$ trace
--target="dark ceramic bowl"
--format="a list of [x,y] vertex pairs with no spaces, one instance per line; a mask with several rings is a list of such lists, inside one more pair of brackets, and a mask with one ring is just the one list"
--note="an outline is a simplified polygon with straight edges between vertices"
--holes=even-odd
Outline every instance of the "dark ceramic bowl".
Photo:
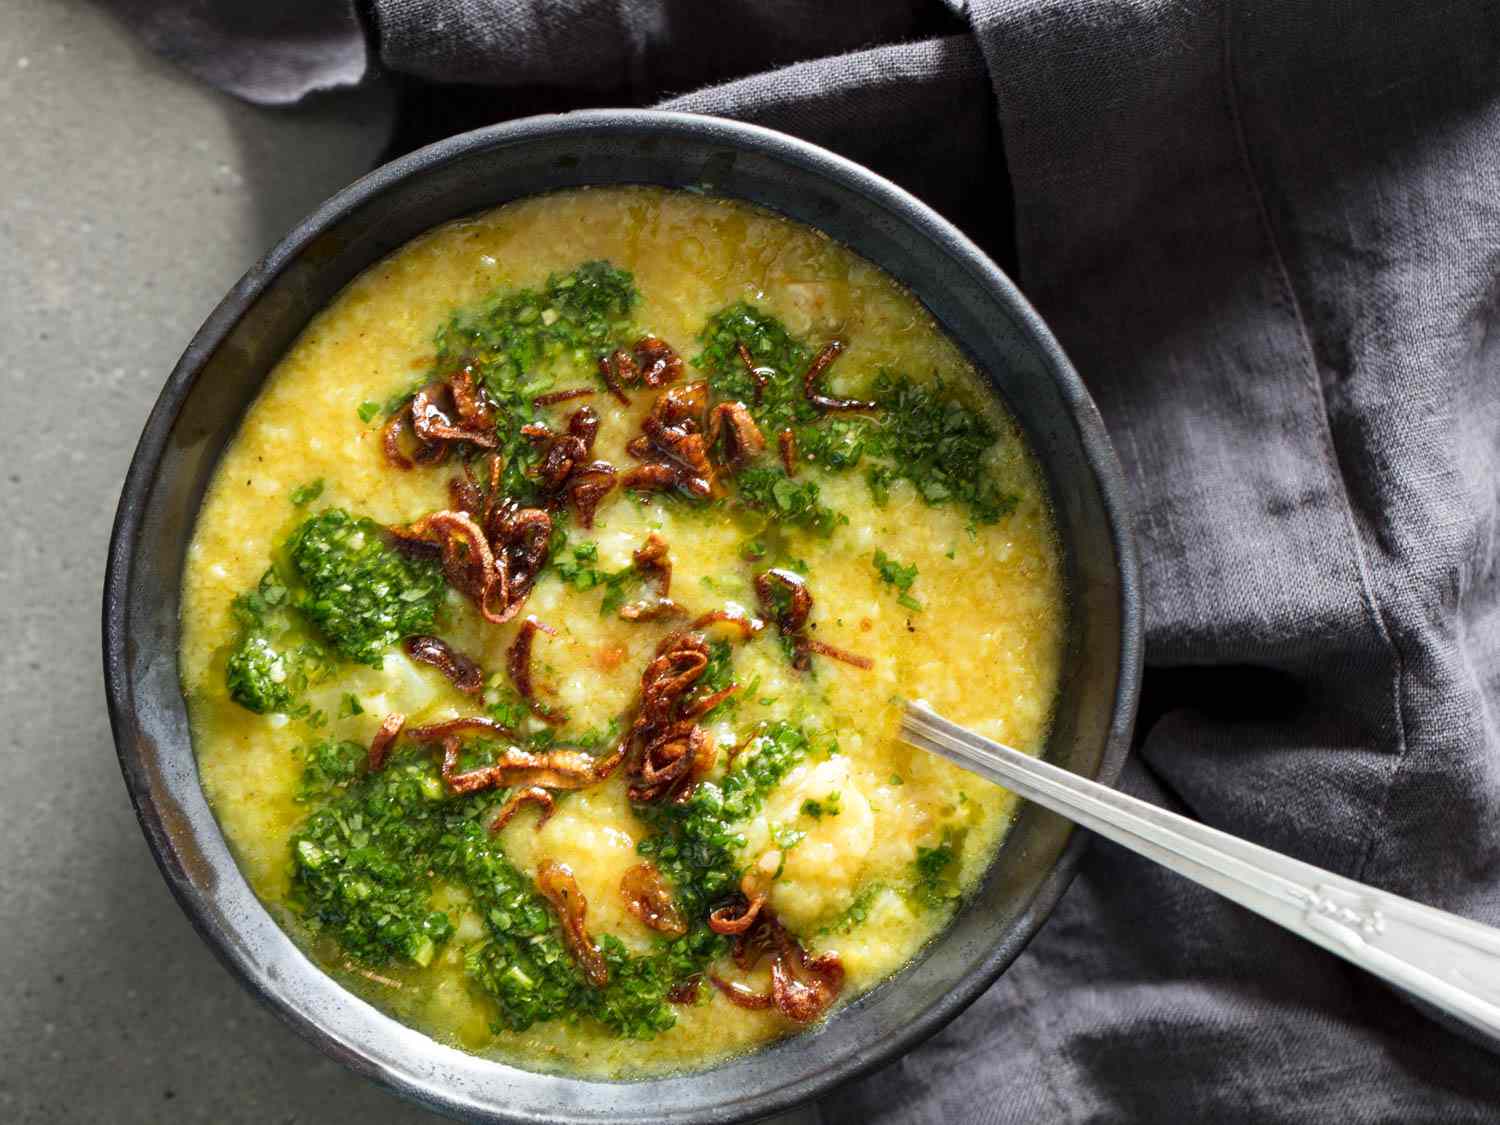
[[640,183],[699,189],[752,202],[828,232],[907,285],[990,378],[1024,428],[1046,474],[1064,547],[1071,604],[1070,645],[1048,758],[1081,774],[1112,784],[1125,757],[1138,686],[1140,631],[1136,572],[1118,466],[1096,408],[1046,327],[1000,270],[952,226],[907,193],[851,162],[784,135],[731,121],[659,112],[603,111],[529,119],[453,137],[378,169],[332,199],[273,249],[224,299],[188,346],[149,418],[126,480],[113,533],[103,604],[105,671],[112,723],[124,777],[147,839],[169,885],[205,940],[254,993],[327,1053],[430,1108],[484,1122],[730,1122],[761,1116],[813,1097],[908,1050],[961,1012],[1014,960],[1054,907],[1074,873],[1085,838],[1059,816],[1025,805],[985,881],[948,929],[901,972],[832,1016],[823,1027],[691,1076],[612,1084],[528,1072],[443,1046],[383,1015],[324,974],[282,932],[242,878],[200,787],[177,670],[179,593],[186,546],[210,475],[264,378],[311,317],[363,269],[430,227],[521,197],[578,185]]

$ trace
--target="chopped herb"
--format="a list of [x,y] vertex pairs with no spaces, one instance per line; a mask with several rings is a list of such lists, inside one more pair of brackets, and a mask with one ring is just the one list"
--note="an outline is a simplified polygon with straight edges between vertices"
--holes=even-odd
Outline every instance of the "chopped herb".
[[363,423],[369,423],[381,412],[382,406],[379,402],[367,400],[361,403],[357,410],[357,415]]
[[704,918],[711,907],[734,892],[738,879],[737,853],[745,841],[736,826],[758,811],[769,793],[796,764],[813,752],[816,743],[796,725],[778,722],[770,725],[737,757],[732,768],[719,783],[703,782],[684,804],[639,805],[635,811],[656,831],[639,842],[636,850],[654,860],[675,887],[679,907],[687,917]]
[[408,559],[385,544],[380,526],[369,519],[357,519],[340,509],[329,509],[305,521],[290,538],[285,551],[304,587],[293,592],[292,604],[323,634],[340,657],[379,668],[385,649],[408,634],[431,632],[445,589],[439,566],[429,561]]
[[[813,357],[813,349],[793,336],[778,318],[742,301],[711,316],[698,336],[704,350],[691,361],[705,373],[716,398],[746,402],[762,430],[771,434],[789,426],[817,421],[819,414],[803,394],[802,377]],[[766,382],[758,397],[756,381],[747,371],[737,349],[741,343],[747,348],[755,366],[764,373]]]
[[771,837],[777,848],[784,852],[788,851],[794,847],[806,837],[806,832],[797,830],[780,824],[772,824],[770,831]]
[[242,636],[231,651],[226,668],[226,680],[230,699],[255,713],[287,712],[293,705],[294,695],[288,682],[292,675],[292,666],[289,656],[276,650],[263,634],[251,632]]
[[351,781],[359,748],[350,742],[309,751],[310,786],[335,795],[305,820],[292,837],[293,887],[289,902],[313,933],[331,938],[352,961],[375,968],[395,961],[427,966],[455,932],[451,917],[433,907],[433,893],[443,885],[463,887],[484,927],[484,938],[466,950],[464,963],[470,979],[495,1002],[495,1029],[523,1030],[545,1020],[591,1018],[622,1037],[649,1038],[676,1023],[666,992],[726,951],[729,943],[700,922],[683,938],[656,941],[648,954],[632,954],[610,934],[597,939],[611,973],[608,986],[592,988],[567,952],[556,919],[529,879],[514,866],[485,826],[497,794],[448,795],[431,754],[416,750],[396,757],[381,772]]
[[[734,674],[732,645],[726,640],[715,640],[710,645],[708,662],[698,682],[698,692],[700,696],[705,696],[729,686],[733,682]],[[699,721],[705,721],[710,717],[732,710],[738,703],[737,696],[730,696],[702,715]]]
[[812,479],[792,480],[776,469],[751,467],[741,471],[735,479],[741,504],[767,513],[779,521],[808,529],[825,538],[831,535],[835,527],[849,522],[847,516],[826,507],[819,501],[820,491],[818,484]]
[[945,905],[958,897],[955,882],[956,853],[952,838],[945,838],[941,844],[935,847],[917,846],[914,864],[915,881],[913,890],[919,902],[934,908]]
[[324,741],[299,751],[304,764],[297,794],[298,802],[318,801],[346,788],[358,778],[368,755],[365,747],[350,741]]
[[890,778],[890,784],[897,786],[904,785],[904,778],[899,774],[892,774]]
[[319,497],[324,492],[325,482],[321,477],[317,479],[303,484],[292,490],[289,498],[291,503],[296,506],[303,506]]
[[904,566],[887,556],[883,550],[877,549],[873,559],[875,568],[884,582],[894,587],[898,592],[897,602],[904,607],[916,611],[922,610],[923,605],[908,593],[918,575],[918,568],[914,565]]
[[860,889],[847,909],[818,931],[822,935],[836,933],[847,934],[865,921],[876,898],[887,888],[883,882],[871,882]]
[[[763,432],[770,436],[789,428],[794,432],[800,461],[819,464],[829,471],[842,471],[859,463],[876,422],[865,418],[827,417],[807,400],[803,381],[816,349],[806,341],[794,337],[777,317],[743,302],[721,310],[709,319],[699,337],[704,349],[692,362],[706,374],[717,399],[744,401]],[[737,349],[742,342],[766,382],[760,394]]]
[[805,799],[800,810],[803,815],[811,816],[813,819],[821,821],[825,815],[831,817],[839,815],[841,794],[837,790],[830,793],[821,799]]
[[883,424],[867,436],[868,453],[886,463],[867,472],[866,479],[875,502],[882,505],[888,501],[890,485],[900,478],[909,481],[929,506],[958,502],[966,506],[974,522],[992,524],[1013,510],[1018,498],[1002,491],[982,470],[983,460],[998,439],[994,429],[978,412],[963,404],[941,381],[929,386],[918,385],[905,377],[882,373],[875,381],[874,394],[881,407]]
[[339,711],[339,717],[353,717],[364,713],[364,709],[357,696],[352,693],[344,693]]
[[580,591],[585,591],[599,587],[605,588],[600,608],[600,616],[607,616],[617,611],[625,602],[627,596],[641,579],[640,573],[632,564],[613,572],[600,570],[592,565],[598,558],[597,542],[587,541],[571,547],[571,555],[560,551],[553,557],[552,568],[562,581]]
[[297,624],[290,611],[288,589],[274,567],[267,570],[256,587],[235,598],[231,610],[240,628],[226,662],[226,684],[231,700],[256,713],[306,714],[308,707],[298,701],[309,684],[320,682],[333,672],[331,663],[321,647],[309,641],[298,642]]

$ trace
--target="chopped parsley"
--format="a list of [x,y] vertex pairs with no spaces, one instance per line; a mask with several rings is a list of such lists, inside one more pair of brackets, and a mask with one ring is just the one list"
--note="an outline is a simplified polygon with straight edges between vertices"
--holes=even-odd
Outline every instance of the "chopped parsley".
[[820,821],[826,816],[832,817],[840,815],[841,792],[835,791],[820,799],[805,799],[800,810],[802,814]]
[[[568,952],[551,909],[528,878],[509,861],[486,822],[505,792],[452,796],[445,790],[432,754],[418,750],[398,755],[379,773],[352,780],[362,749],[351,743],[329,743],[306,752],[304,792],[332,795],[292,836],[293,886],[289,902],[313,934],[331,938],[352,961],[375,968],[392,963],[430,964],[454,933],[453,918],[432,906],[439,888],[463,888],[484,927],[484,938],[464,952],[466,973],[496,1003],[495,1027],[521,1031],[542,1020],[592,1018],[622,1037],[648,1038],[674,1025],[676,1017],[665,993],[727,951],[729,943],[700,921],[682,938],[656,940],[648,953],[633,954],[613,935],[596,937],[611,973],[604,989],[591,987]],[[728,823],[746,817],[806,748],[799,732],[781,729],[763,737],[761,747],[706,800],[656,811],[671,824],[673,867],[701,890],[695,864],[705,858],[722,877],[715,886],[728,886],[734,876],[732,853],[717,849],[736,845]],[[641,847],[666,865],[668,848],[649,849]]]
[[357,409],[357,414],[362,423],[369,423],[381,412],[382,406],[381,402],[366,400]]
[[[817,421],[820,415],[803,394],[802,378],[813,357],[813,349],[792,335],[777,317],[742,301],[712,315],[698,335],[704,349],[691,362],[707,376],[713,394],[720,400],[738,400],[748,405],[760,428],[772,438],[780,429]],[[756,382],[748,373],[737,349],[743,342],[757,368],[764,373],[766,382],[758,404]]]
[[[791,334],[779,318],[743,301],[711,316],[698,337],[704,348],[692,362],[705,373],[716,399],[744,401],[768,438],[788,428],[794,432],[800,459],[832,472],[849,470],[868,460],[865,478],[875,503],[885,505],[894,482],[907,480],[928,505],[963,504],[977,524],[992,524],[1013,510],[1017,500],[978,470],[999,436],[981,414],[967,406],[941,381],[921,386],[902,374],[877,373],[866,395],[880,406],[875,417],[836,417],[824,415],[807,400],[802,382],[816,348]],[[825,535],[832,533],[834,514],[820,504],[815,482],[797,484],[772,469],[749,469],[738,475],[741,502],[791,523],[812,528]],[[756,403],[757,382],[747,371],[736,346],[743,342],[765,383]]]
[[318,498],[323,492],[326,485],[322,477],[312,481],[304,483],[293,490],[289,497],[291,503],[295,506],[301,507]]
[[[692,362],[706,374],[717,399],[744,401],[765,435],[773,442],[781,430],[791,428],[796,438],[799,459],[837,472],[859,463],[874,423],[868,418],[829,417],[806,400],[803,379],[817,349],[791,334],[779,318],[743,301],[712,315],[698,337],[704,349]],[[757,402],[757,388],[738,352],[737,345],[743,342],[766,382]]]
[[628,595],[642,579],[640,572],[632,563],[616,571],[601,570],[595,566],[598,556],[597,542],[585,541],[555,555],[551,566],[562,581],[580,591],[603,588],[604,592],[600,607],[600,616],[610,616],[623,606]]
[[360,744],[348,741],[324,741],[303,749],[299,753],[303,761],[303,770],[297,793],[297,801],[302,802],[320,800],[345,789],[357,779],[367,758],[367,749]]
[[[734,678],[732,645],[727,640],[716,640],[710,643],[708,662],[698,681],[697,693],[699,697],[704,697],[729,686]],[[711,717],[733,709],[738,703],[738,696],[731,695],[698,718],[700,722],[705,722]]]
[[306,715],[309,709],[299,698],[310,684],[324,680],[332,671],[326,652],[310,641],[297,642],[296,622],[290,610],[290,593],[274,567],[267,570],[256,587],[235,598],[231,610],[240,627],[226,662],[226,685],[230,698],[239,705],[259,714],[276,713]]
[[741,471],[735,479],[741,504],[765,512],[788,524],[806,528],[825,538],[831,535],[836,526],[848,523],[848,517],[823,505],[819,500],[820,490],[818,484],[810,479],[792,480],[778,469],[750,467]]
[[780,824],[771,824],[770,829],[770,835],[777,848],[784,853],[792,849],[806,837],[806,832],[790,828]]
[[858,891],[849,907],[818,931],[823,935],[836,933],[847,934],[865,921],[875,900],[886,888],[885,884],[877,881],[866,884]]
[[883,550],[877,549],[873,557],[873,564],[883,582],[894,587],[898,593],[897,601],[901,606],[914,611],[919,611],[923,608],[922,604],[909,592],[918,575],[918,568],[914,565],[905,566],[887,556]]
[[867,470],[866,481],[878,505],[887,502],[890,485],[899,480],[907,480],[929,506],[958,502],[966,507],[975,523],[991,524],[1013,511],[1018,498],[1003,491],[982,471],[983,459],[998,439],[994,429],[979,413],[962,403],[942,382],[923,387],[905,377],[882,373],[875,381],[874,394],[882,409],[882,425],[867,436],[868,454],[884,463]]
[[913,891],[918,901],[925,905],[935,908],[946,905],[958,897],[956,885],[956,853],[953,840],[947,837],[936,847],[917,846],[914,864],[914,882]]
[[431,632],[446,588],[436,563],[406,558],[385,544],[380,526],[370,519],[354,518],[341,509],[329,509],[305,521],[289,539],[286,552],[303,587],[293,593],[292,604],[317,628],[342,658],[379,668],[385,649],[409,634]]

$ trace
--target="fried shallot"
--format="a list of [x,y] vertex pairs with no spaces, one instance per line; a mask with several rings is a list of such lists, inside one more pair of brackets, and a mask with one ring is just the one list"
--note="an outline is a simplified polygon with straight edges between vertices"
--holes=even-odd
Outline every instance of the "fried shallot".
[[368,769],[372,772],[380,770],[386,761],[390,748],[399,736],[406,721],[406,716],[398,712],[393,712],[386,715],[370,744],[367,757]]
[[874,411],[878,409],[878,404],[870,401],[831,397],[819,392],[818,381],[843,351],[844,345],[836,339],[827,343],[813,360],[804,376],[803,383],[805,397],[813,406],[826,411]]
[[741,984],[712,976],[713,983],[736,1005],[751,1009],[765,1009],[774,1005],[783,1016],[798,1023],[809,1023],[819,1018],[837,998],[844,981],[845,971],[837,955],[828,952],[811,957],[802,945],[781,924],[772,911],[763,907],[753,926],[737,936],[734,957],[738,966],[748,971],[766,951],[772,954],[770,994],[758,993]]
[[765,389],[773,372],[770,368],[756,366],[748,347],[740,340],[736,345],[736,351],[747,373],[755,387],[754,401],[758,405],[762,403]]
[[540,831],[550,818],[555,810],[555,803],[550,793],[545,789],[538,786],[530,786],[516,789],[504,803],[488,827],[491,835],[498,834],[516,814],[524,803],[536,803],[540,811],[535,830]]
[[505,748],[491,764],[464,771],[459,769],[462,746],[455,733],[442,737],[443,757],[441,771],[443,779],[453,793],[459,795],[516,785],[568,790],[585,788],[602,780],[613,770],[616,759],[597,760],[581,750],[563,748],[537,752],[528,751],[513,746]]
[[557,725],[566,721],[566,715],[537,699],[531,672],[531,654],[534,637],[539,631],[552,636],[556,636],[556,630],[540,621],[535,616],[528,616],[522,623],[508,652],[508,673],[517,691],[533,714],[549,724]]
[[586,928],[587,900],[580,891],[571,868],[567,864],[547,859],[538,868],[536,883],[538,889],[557,913],[569,951],[590,983],[596,988],[603,988],[609,983],[609,969],[602,952],[591,939]]
[[655,584],[655,596],[621,606],[618,614],[620,618],[632,621],[651,620],[687,612],[668,596],[671,584],[672,566],[667,542],[657,532],[651,532],[641,547],[633,552],[632,559],[635,570],[646,580]]
[[735,472],[765,450],[767,442],[744,402],[720,402],[709,412],[707,430],[707,445],[712,448],[723,438],[725,464]]
[[628,910],[644,924],[653,930],[673,936],[681,936],[687,932],[687,925],[671,894],[660,871],[651,863],[642,863],[631,867],[622,876],[620,886]]
[[642,422],[642,433],[627,445],[627,451],[646,464],[625,474],[621,484],[627,488],[644,489],[676,487],[698,498],[709,498],[714,492],[714,471],[708,457],[705,433],[708,387],[704,381],[669,387],[659,395],[649,415]]
[[484,682],[483,670],[475,661],[451,648],[446,642],[436,636],[419,634],[406,637],[403,643],[404,650],[411,659],[435,668],[447,678],[458,691],[471,695],[477,695],[482,691]]
[[788,477],[795,477],[797,473],[797,460],[798,452],[795,433],[789,427],[780,431],[778,435],[778,443],[780,455],[785,472]]
[[811,665],[811,655],[820,654],[866,670],[873,667],[873,661],[866,657],[831,646],[808,636],[806,631],[813,603],[812,595],[801,576],[789,570],[774,568],[757,575],[755,589],[762,612],[775,619],[780,633],[791,641],[794,649],[793,666],[800,671],[806,671]]

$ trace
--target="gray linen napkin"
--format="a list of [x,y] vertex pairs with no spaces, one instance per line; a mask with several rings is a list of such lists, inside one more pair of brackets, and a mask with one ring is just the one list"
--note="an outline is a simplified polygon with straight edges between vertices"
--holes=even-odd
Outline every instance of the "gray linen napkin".
[[[666,104],[759,121],[808,137],[876,167],[925,197],[1008,261],[1069,352],[1103,411],[1129,479],[1144,564],[1148,667],[1138,750],[1124,778],[1128,790],[1314,863],[1500,925],[1500,554],[1500,8],[1480,0],[969,0],[970,31],[918,0],[818,6],[654,0],[375,0],[370,10],[385,67],[445,81],[556,86],[559,110],[587,91],[637,99],[739,76]],[[973,1008],[923,1048],[822,1102],[828,1122],[1221,1121],[1483,1121],[1500,1119],[1500,1059],[1333,958],[1107,844],[1094,844],[1070,893],[1027,953]]]

